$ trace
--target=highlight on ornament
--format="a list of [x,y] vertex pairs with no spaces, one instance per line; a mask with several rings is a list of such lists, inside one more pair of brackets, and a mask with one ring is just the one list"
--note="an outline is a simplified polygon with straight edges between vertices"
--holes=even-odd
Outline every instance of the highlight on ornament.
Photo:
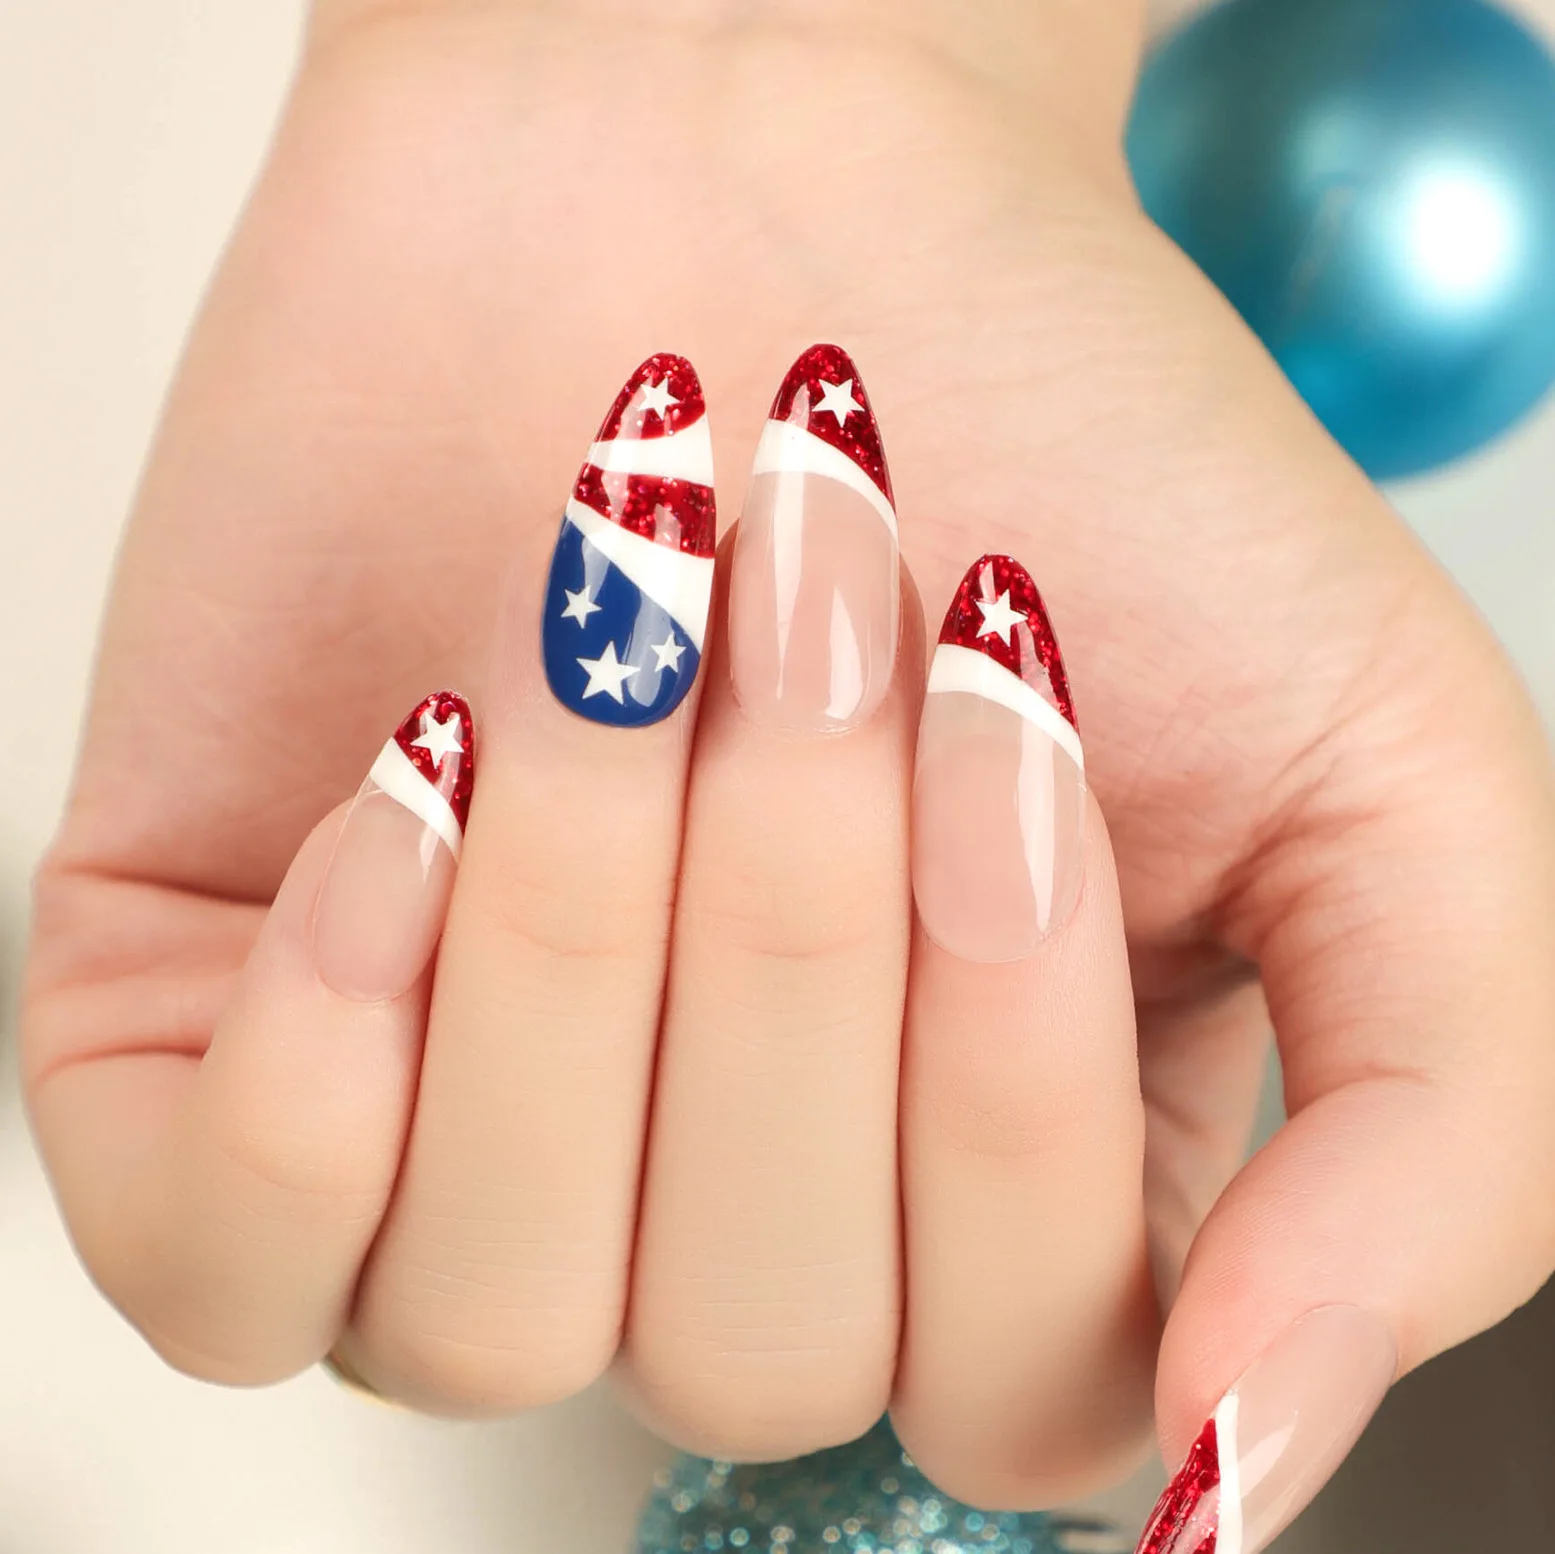
[[1334,437],[1377,480],[1408,477],[1445,465],[1486,445],[1525,418],[1555,380],[1555,64],[1548,43],[1513,13],[1487,0],[1222,0],[1158,42],[1141,78],[1128,135],[1129,160],[1144,208],[1235,306]]

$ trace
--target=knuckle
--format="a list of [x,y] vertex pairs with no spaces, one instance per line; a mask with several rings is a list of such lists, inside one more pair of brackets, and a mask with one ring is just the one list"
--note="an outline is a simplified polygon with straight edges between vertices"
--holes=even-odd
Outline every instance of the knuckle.
[[136,1325],[149,1346],[166,1364],[183,1375],[212,1384],[231,1387],[259,1387],[277,1384],[298,1374],[316,1361],[319,1356],[285,1357],[258,1352],[245,1345],[223,1343],[218,1335],[168,1330],[143,1320]]
[[[72,1242],[94,1287],[170,1368],[195,1379],[225,1386],[251,1387],[275,1384],[295,1376],[319,1359],[329,1340],[309,1325],[286,1322],[284,1312],[252,1298],[254,1292],[235,1284],[220,1260],[206,1257],[167,1220],[151,1216],[131,1202],[120,1224],[71,1222]],[[223,1241],[231,1228],[211,1224],[213,1238]]]
[[136,1329],[153,1352],[171,1368],[194,1379],[228,1387],[256,1387],[280,1383],[304,1370],[319,1359],[318,1351],[309,1347],[312,1333],[279,1329],[247,1321],[242,1303],[233,1303],[192,1273],[186,1262],[123,1255],[87,1262],[88,1272],[100,1293]]
[[431,1412],[464,1418],[501,1418],[564,1402],[590,1388],[607,1370],[614,1349],[567,1335],[558,1342],[517,1342],[499,1345],[476,1338],[442,1332],[419,1331],[396,1339],[379,1368],[395,1379],[391,1393]]
[[888,1406],[895,1345],[878,1339],[867,1345],[839,1345],[836,1334],[816,1334],[812,1328],[767,1334],[759,1343],[742,1334],[738,1344],[716,1339],[633,1341],[633,1389],[654,1428],[683,1450],[734,1461],[776,1461],[801,1456],[859,1438],[880,1419]]
[[1065,1129],[1047,1104],[1036,1104],[1024,1088],[964,1083],[925,1096],[928,1115],[943,1142],[957,1155],[1001,1161],[1019,1168],[1040,1166],[1047,1160],[1061,1158],[1069,1143]]
[[587,1390],[608,1370],[618,1345],[618,1326],[607,1312],[557,1308],[519,1311],[512,1308],[476,1310],[468,1306],[432,1315],[422,1306],[368,1332],[365,1347],[375,1381],[382,1376],[389,1394],[432,1413],[467,1418],[503,1418],[561,1402]]
[[[1147,1458],[1152,1447],[1148,1415],[1101,1436],[1087,1430],[1071,1441],[1060,1431],[1023,1434],[1019,1430],[967,1429],[965,1415],[896,1408],[892,1412],[893,1428],[914,1462],[938,1489],[957,1500],[991,1511],[1031,1511],[1080,1501],[1126,1480]],[[958,1419],[959,1428],[946,1424]]]
[[[571,856],[570,849],[536,837],[533,849],[503,848],[501,857],[493,857],[490,848],[470,858],[481,867],[464,887],[470,907],[495,939],[512,943],[548,962],[629,962],[641,958],[648,944],[661,941],[667,929],[668,900],[654,885],[660,874],[643,864],[637,848],[602,849],[585,863]],[[610,911],[600,911],[601,900],[611,902]]]
[[719,944],[722,955],[738,960],[787,962],[807,968],[850,967],[878,951],[880,940],[880,898],[862,899],[845,891],[815,893],[773,886],[773,876],[742,879],[736,875],[717,899],[698,904],[688,903],[684,910],[706,942]]
[[299,1226],[374,1218],[380,1213],[387,1188],[383,1168],[373,1151],[351,1148],[339,1135],[322,1130],[287,1128],[270,1115],[254,1117],[233,1116],[210,1140],[235,1201],[264,1216],[282,1218]]

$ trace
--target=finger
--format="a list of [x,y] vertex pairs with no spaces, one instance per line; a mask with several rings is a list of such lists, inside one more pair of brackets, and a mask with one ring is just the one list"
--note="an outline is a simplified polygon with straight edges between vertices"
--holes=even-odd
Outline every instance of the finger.
[[680,840],[683,785],[713,567],[712,461],[700,385],[688,362],[654,356],[627,381],[589,455],[563,523],[544,594],[527,580],[541,575],[540,557],[522,557],[483,748],[482,789],[442,952],[412,1139],[396,1200],[373,1258],[343,1354],[379,1391],[430,1410],[501,1414],[577,1392],[606,1368],[620,1340],[644,1126]]
[[56,1022],[70,1019],[69,1003],[41,994],[34,1002],[33,1050],[51,1053],[31,1075],[32,1104],[41,1140],[83,1255],[102,1287],[171,1363],[208,1379],[249,1384],[277,1380],[321,1359],[345,1323],[357,1277],[390,1195],[412,1106],[427,999],[428,969],[445,914],[473,775],[473,727],[463,699],[446,692],[423,703],[385,746],[356,802],[322,822],[298,852],[204,1054],[150,1045],[124,1055],[71,1053]]
[[1187,975],[1172,975],[1172,990],[1143,1001],[1138,992],[1140,955],[1135,957],[1136,1007],[1139,1029],[1140,1084],[1146,1111],[1144,1198],[1156,1286],[1163,1309],[1174,1303],[1189,1248],[1217,1199],[1246,1160],[1268,1074],[1271,1032],[1263,989],[1240,958],[1216,957]]
[[983,557],[956,593],[932,665],[919,740],[913,815],[913,881],[924,932],[915,948],[908,1012],[902,1115],[908,1287],[907,1324],[893,1416],[908,1448],[934,1481],[971,1504],[1015,1508],[1049,1504],[1087,1491],[1123,1473],[1145,1449],[1156,1326],[1140,1190],[1144,1133],[1135,1054],[1133,1005],[1118,888],[1104,824],[1086,788],[1067,677],[1043,604],[1027,571],[1007,557]]
[[885,1411],[894,1365],[900,1307],[895,1085],[908,947],[906,804],[918,675],[897,668],[922,662],[915,613],[899,657],[901,564],[880,436],[855,365],[835,346],[807,350],[786,377],[762,440],[729,571],[729,676],[714,675],[699,728],[632,1297],[629,1353],[635,1398],[655,1428],[702,1452],[746,1458],[784,1458],[857,1437]]
[[1152,1554],[1211,1548],[1218,1554],[1254,1554],[1296,1515],[1341,1461],[1397,1375],[1496,1321],[1539,1288],[1555,1262],[1555,1146],[1548,1123],[1555,1100],[1555,972],[1548,953],[1548,926],[1555,912],[1555,839],[1547,758],[1520,691],[1462,608],[1433,577],[1391,624],[1390,656],[1406,689],[1334,733],[1322,782],[1272,845],[1234,918],[1238,947],[1260,961],[1283,1058],[1290,1122],[1228,1188],[1195,1242],[1163,1348],[1158,1394],[1163,1445],[1171,1460],[1188,1459],[1146,1536]]

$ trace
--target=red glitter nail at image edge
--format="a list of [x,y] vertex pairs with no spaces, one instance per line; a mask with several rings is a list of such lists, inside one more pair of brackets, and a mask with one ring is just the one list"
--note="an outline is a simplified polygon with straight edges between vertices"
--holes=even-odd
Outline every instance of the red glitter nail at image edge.
[[1212,1418],[1200,1434],[1183,1465],[1158,1502],[1135,1554],[1215,1554],[1218,1540],[1217,1529],[1210,1529],[1194,1548],[1179,1547],[1177,1539],[1203,1497],[1219,1486],[1221,1481],[1216,1425]]

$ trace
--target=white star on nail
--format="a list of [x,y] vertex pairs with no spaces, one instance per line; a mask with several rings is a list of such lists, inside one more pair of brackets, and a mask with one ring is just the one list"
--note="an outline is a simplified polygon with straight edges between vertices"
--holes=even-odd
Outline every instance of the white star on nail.
[[583,700],[601,694],[609,694],[617,703],[624,704],[623,684],[638,672],[638,667],[620,663],[615,644],[611,641],[600,658],[590,659],[581,657],[576,660],[588,675],[588,683],[583,693]]
[[681,658],[686,650],[684,645],[678,644],[672,634],[665,642],[652,645],[652,650],[657,657],[656,670],[668,669],[678,673]]
[[642,385],[639,391],[641,408],[644,412],[652,411],[662,419],[666,416],[670,406],[681,403],[680,399],[672,393],[669,378],[667,377],[656,383]]
[[851,378],[840,384],[821,383],[822,397],[819,403],[813,406],[812,415],[816,416],[828,411],[833,415],[839,428],[845,425],[849,417],[864,410],[864,406],[855,400],[852,392],[855,380]]
[[1014,628],[1027,620],[1025,614],[1011,607],[1010,593],[1007,589],[992,601],[980,598],[975,601],[983,617],[983,626],[978,636],[996,635],[1002,638],[1008,647],[1011,643],[1011,634]]
[[446,722],[438,723],[432,713],[424,713],[422,723],[423,731],[419,738],[412,741],[412,747],[425,750],[438,770],[448,755],[463,754],[463,720],[457,713],[452,713]]
[[561,612],[561,619],[572,619],[585,626],[589,616],[602,608],[592,601],[590,589],[586,586],[578,591],[564,590],[568,601],[567,607]]

